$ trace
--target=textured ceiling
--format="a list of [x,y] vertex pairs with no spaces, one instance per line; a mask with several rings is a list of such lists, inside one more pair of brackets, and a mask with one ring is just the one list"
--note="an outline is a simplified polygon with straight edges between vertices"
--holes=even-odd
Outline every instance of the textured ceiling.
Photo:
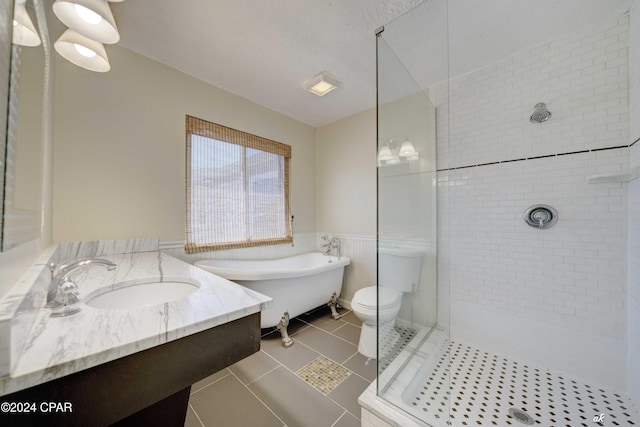
[[[422,2],[418,0],[129,0],[122,3],[110,3],[121,33],[121,45],[233,93],[315,127],[329,123],[375,106],[375,29],[392,21]],[[452,50],[451,61],[452,74],[470,71],[533,43],[541,38],[548,38],[572,26],[583,25],[602,16],[625,12],[634,0],[450,0],[448,25]],[[433,0],[428,4],[388,25],[384,35],[420,84],[424,85],[439,77],[431,66],[434,57],[442,57],[443,41],[440,36],[447,33],[447,21],[426,12],[433,9],[443,16],[445,3],[441,0]],[[344,83],[341,87],[322,98],[304,91],[304,81],[323,70],[329,71]]]
[[[207,82],[305,123],[317,127],[375,106],[375,29],[418,4],[420,0],[248,0],[129,0],[122,3],[110,3],[121,33],[121,45]],[[323,97],[318,97],[302,89],[303,82],[325,69],[344,83],[342,87]]]

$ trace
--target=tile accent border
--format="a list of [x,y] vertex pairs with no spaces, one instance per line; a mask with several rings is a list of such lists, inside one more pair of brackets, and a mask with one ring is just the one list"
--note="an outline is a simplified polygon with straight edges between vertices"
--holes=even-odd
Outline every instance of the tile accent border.
[[590,149],[563,153],[544,155],[499,161],[461,166],[439,169],[437,169],[437,172],[443,172],[461,169],[471,168],[492,165],[515,162],[539,159],[544,158],[555,157],[602,151],[629,148],[639,141],[640,141],[640,137],[635,141],[628,145]]

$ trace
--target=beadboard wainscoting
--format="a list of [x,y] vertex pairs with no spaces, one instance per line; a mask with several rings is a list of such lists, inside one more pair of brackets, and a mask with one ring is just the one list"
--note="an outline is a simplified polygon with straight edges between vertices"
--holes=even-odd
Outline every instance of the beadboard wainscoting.
[[341,255],[349,257],[351,262],[349,266],[345,269],[345,275],[340,303],[350,309],[353,296],[359,289],[370,286],[374,286],[377,281],[376,275],[377,271],[376,242],[375,236],[343,234],[317,233],[317,245],[318,249],[322,243],[322,236],[327,235],[337,237],[341,242]]
[[[351,301],[355,293],[361,288],[377,285],[377,251],[375,235],[336,234],[327,232],[294,233],[294,245],[276,245],[191,254],[184,253],[184,242],[160,242],[160,250],[174,257],[190,263],[205,259],[276,259],[314,251],[320,251],[323,243],[322,237],[326,235],[338,238],[341,243],[341,256],[349,257],[350,263],[345,269],[342,290],[339,303],[351,310]],[[405,325],[433,325],[436,321],[436,296],[434,271],[436,264],[435,242],[415,238],[409,239],[402,236],[383,236],[380,244],[390,247],[418,250],[424,253],[420,282],[415,293],[404,295],[403,304],[397,320]]]

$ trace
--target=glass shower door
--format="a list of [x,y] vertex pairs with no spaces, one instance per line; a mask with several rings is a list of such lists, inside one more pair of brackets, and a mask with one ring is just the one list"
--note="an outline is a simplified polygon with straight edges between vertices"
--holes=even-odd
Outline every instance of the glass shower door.
[[[423,252],[419,284],[403,293],[402,305],[395,322],[395,332],[408,337],[404,343],[382,326],[390,310],[379,308],[379,359],[378,396],[414,418],[415,426],[538,425],[639,425],[638,357],[637,260],[638,211],[637,144],[638,67],[640,19],[639,5],[607,7],[598,2],[569,5],[559,15],[556,3],[532,9],[519,2],[484,1],[480,10],[463,2],[428,0],[389,24],[378,36],[378,291],[397,282],[384,277],[395,265],[386,258],[388,247]],[[418,155],[414,161],[400,155],[405,140],[410,140]],[[504,42],[510,42],[499,54],[486,49]],[[549,211],[557,221],[544,224]],[[528,32],[526,26],[550,30]],[[543,103],[549,112],[540,117]]]
[[[446,2],[434,1],[423,5],[385,26],[377,35],[377,125],[378,270],[378,395],[390,403],[418,418],[429,423],[448,420],[449,409],[448,394],[448,325],[447,294],[438,289],[437,261],[438,230],[437,226],[438,206],[437,202],[438,182],[436,140],[441,137],[446,142],[447,124],[439,121],[434,100],[438,94],[430,94],[409,72],[397,55],[397,49],[406,56],[405,31],[414,19],[422,19],[436,42],[442,44],[432,59],[433,77],[444,81],[444,90],[438,101],[445,104],[447,68]],[[420,401],[431,386],[437,387],[437,401]],[[389,294],[400,296],[400,307],[393,310]],[[438,379],[430,380],[435,366],[441,366]]]

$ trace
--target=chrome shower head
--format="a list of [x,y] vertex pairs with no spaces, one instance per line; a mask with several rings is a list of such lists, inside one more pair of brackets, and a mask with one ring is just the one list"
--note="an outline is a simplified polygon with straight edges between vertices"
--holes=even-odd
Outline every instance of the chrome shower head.
[[550,119],[552,114],[547,109],[545,103],[539,103],[534,106],[534,111],[530,118],[530,123],[541,123],[546,121]]

